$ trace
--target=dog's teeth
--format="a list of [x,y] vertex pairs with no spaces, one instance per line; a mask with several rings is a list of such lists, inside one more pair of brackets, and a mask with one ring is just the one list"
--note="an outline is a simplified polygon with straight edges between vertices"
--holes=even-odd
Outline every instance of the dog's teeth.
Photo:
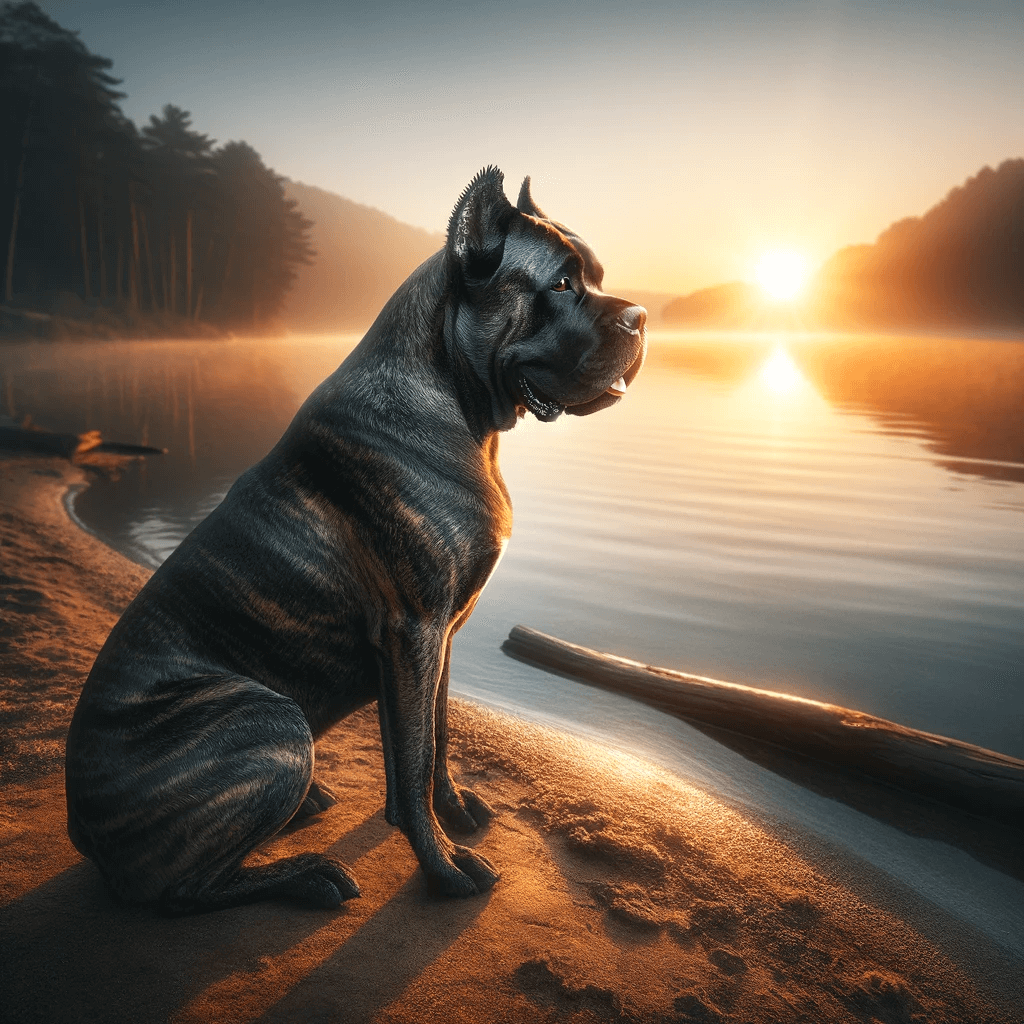
[[627,387],[624,377],[620,377],[617,381],[606,389],[606,393],[612,394],[618,396],[626,395]]

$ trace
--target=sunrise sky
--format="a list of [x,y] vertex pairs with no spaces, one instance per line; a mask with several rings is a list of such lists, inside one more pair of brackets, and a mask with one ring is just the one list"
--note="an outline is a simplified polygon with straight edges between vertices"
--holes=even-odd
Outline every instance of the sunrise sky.
[[456,197],[477,168],[495,162],[506,172],[506,189],[513,201],[522,175],[532,174],[538,204],[589,240],[606,266],[608,283],[681,293],[726,280],[755,278],[762,253],[775,248],[798,252],[815,266],[842,245],[871,240],[895,218],[922,212],[980,167],[1024,154],[1024,17],[1020,0],[966,3],[943,0],[707,0],[627,4],[605,0],[528,2],[371,0],[364,2],[233,0],[43,0],[40,5],[65,27],[77,29],[88,48],[110,58],[128,96],[122,107],[139,124],[168,101],[192,111],[194,127],[221,141],[244,138],[281,174],[334,191],[430,230],[442,230]]

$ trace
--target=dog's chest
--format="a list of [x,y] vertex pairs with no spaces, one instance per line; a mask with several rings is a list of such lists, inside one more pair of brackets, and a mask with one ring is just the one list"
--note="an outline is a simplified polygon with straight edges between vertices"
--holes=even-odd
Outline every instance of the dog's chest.
[[475,563],[479,575],[476,581],[477,589],[483,589],[503,555],[512,531],[512,505],[497,462],[497,442],[496,437],[486,448],[471,478],[473,482],[462,490],[462,501],[453,501],[449,507],[452,514],[450,522],[455,535],[459,537],[463,561]]
[[510,536],[510,517],[502,514],[475,520],[463,519],[448,536],[448,555],[452,572],[452,580],[456,607],[474,600],[489,582],[504,554]]
[[506,537],[501,540],[497,555],[494,559],[490,568],[479,587],[477,593],[481,593],[496,571],[504,555],[507,548],[509,538]]
[[491,466],[491,472],[481,477],[486,483],[476,493],[472,502],[461,506],[449,521],[450,531],[447,536],[455,586],[455,607],[459,608],[473,603],[492,577],[503,556],[511,534],[512,514],[507,492],[495,466]]

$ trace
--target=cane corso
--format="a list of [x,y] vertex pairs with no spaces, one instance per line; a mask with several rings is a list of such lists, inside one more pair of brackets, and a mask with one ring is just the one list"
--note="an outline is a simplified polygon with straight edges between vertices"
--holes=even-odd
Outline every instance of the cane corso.
[[346,868],[330,855],[311,853],[247,867],[242,859],[294,818],[317,813],[336,801],[313,777],[315,739],[354,710],[377,701],[386,775],[386,820],[405,833],[434,892],[467,896],[490,888],[500,876],[486,858],[452,841],[445,832],[471,832],[487,822],[492,812],[482,799],[454,783],[447,764],[447,703],[450,648],[500,557],[511,530],[511,505],[498,466],[498,436],[528,411],[542,421],[596,412],[620,400],[645,359],[645,310],[601,291],[603,270],[586,243],[534,205],[527,177],[515,208],[504,195],[501,171],[488,167],[471,181],[452,212],[445,247],[416,270],[391,298],[357,348],[312,394],[269,455],[241,476],[221,503],[157,570],[122,616],[98,656],[75,712],[67,742],[66,777],[69,835],[121,899],[181,914],[282,896],[329,908],[359,893]]

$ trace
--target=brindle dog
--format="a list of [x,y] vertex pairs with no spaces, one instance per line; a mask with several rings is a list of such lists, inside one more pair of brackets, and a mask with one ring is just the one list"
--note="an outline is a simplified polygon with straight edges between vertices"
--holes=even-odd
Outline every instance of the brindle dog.
[[469,833],[487,822],[492,812],[482,799],[454,784],[447,765],[447,696],[451,639],[469,616],[511,533],[511,506],[498,466],[498,436],[528,410],[543,421],[598,411],[617,402],[645,359],[645,310],[600,291],[604,271],[584,241],[537,209],[525,180],[516,209],[504,196],[501,171],[488,167],[474,178],[453,209],[446,246],[402,284],[351,356],[312,393],[270,455],[242,475],[222,502],[157,570],[114,627],[86,683],[68,735],[66,769],[69,836],[121,899],[181,914],[282,896],[329,908],[360,892],[344,866],[328,855],[309,853],[262,866],[242,866],[243,858],[295,817],[315,814],[336,801],[313,777],[315,739],[355,709],[377,700],[386,772],[386,820],[404,831],[434,891],[465,896],[490,888],[500,876],[487,859],[449,839],[444,830]]

